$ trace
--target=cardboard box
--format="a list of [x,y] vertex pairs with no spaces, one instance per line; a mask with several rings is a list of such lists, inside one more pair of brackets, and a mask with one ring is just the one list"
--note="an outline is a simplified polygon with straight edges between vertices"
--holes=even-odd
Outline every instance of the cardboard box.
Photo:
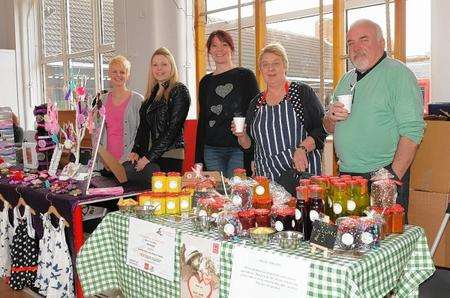
[[440,193],[450,193],[450,121],[444,121],[426,120],[426,127],[424,137],[418,149],[411,167],[411,175],[410,186],[412,189]]
[[[450,196],[447,194],[432,192],[419,191],[410,189],[409,205],[408,216],[409,224],[420,226],[425,229],[428,243],[430,250],[445,214],[448,204]],[[445,267],[450,268],[450,221],[447,225],[433,259],[436,266]]]

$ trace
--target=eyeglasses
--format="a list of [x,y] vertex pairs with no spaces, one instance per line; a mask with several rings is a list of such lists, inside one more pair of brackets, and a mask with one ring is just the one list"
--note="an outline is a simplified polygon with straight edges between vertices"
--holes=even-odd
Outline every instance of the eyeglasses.
[[282,67],[283,63],[278,61],[276,62],[269,63],[267,62],[263,62],[261,65],[261,69],[266,70],[273,68],[274,69],[280,69],[278,68]]

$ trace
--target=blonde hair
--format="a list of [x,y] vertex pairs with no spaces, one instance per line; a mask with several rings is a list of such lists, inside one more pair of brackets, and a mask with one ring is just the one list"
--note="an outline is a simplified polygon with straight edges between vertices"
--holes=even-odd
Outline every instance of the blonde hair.
[[110,69],[112,65],[119,65],[123,67],[126,70],[127,74],[130,74],[131,68],[131,64],[129,60],[123,56],[121,55],[117,55],[110,60],[109,65]]
[[258,58],[258,63],[261,67],[262,56],[267,53],[271,53],[280,57],[282,60],[286,70],[287,71],[289,64],[286,51],[284,47],[279,43],[273,43],[265,46],[261,51]]
[[169,79],[169,83],[168,87],[164,88],[160,88],[157,93],[155,99],[158,100],[162,98],[168,100],[170,92],[175,85],[178,81],[178,72],[174,57],[168,49],[164,47],[160,47],[153,54],[150,60],[148,79],[147,89],[145,97],[146,101],[149,98],[153,89],[158,83],[152,72],[152,61],[155,56],[158,55],[164,56],[168,59],[171,66],[171,71]]

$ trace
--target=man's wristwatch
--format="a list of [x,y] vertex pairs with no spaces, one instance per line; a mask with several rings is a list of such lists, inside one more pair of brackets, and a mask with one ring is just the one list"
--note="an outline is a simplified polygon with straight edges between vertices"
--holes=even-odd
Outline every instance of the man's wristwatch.
[[308,152],[307,148],[304,146],[302,145],[297,148],[303,150],[306,155]]

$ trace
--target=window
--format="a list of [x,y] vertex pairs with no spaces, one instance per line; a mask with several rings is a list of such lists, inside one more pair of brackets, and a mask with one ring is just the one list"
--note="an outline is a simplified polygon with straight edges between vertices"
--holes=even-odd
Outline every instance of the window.
[[[351,24],[359,19],[369,19],[378,24],[379,24],[383,32],[384,37],[386,41],[386,49],[388,46],[387,33],[387,29],[386,6],[385,1],[376,1],[372,0],[368,1],[375,5],[366,6],[352,7],[348,7],[347,14],[347,28],[346,33],[348,30],[348,28]],[[395,16],[395,5],[392,1],[389,5],[390,27],[391,49],[392,53],[394,48],[395,32],[395,26],[394,22]],[[354,68],[349,59],[347,62],[347,69],[349,70]],[[348,3],[352,1],[347,0]],[[382,4],[375,4],[377,3],[384,3]]]
[[[255,55],[254,46],[255,42],[254,15],[254,10],[253,1],[249,0],[228,0],[224,1],[210,0],[206,0],[206,24],[205,41],[211,32],[220,29],[229,32],[233,39],[235,47],[235,52],[232,58],[234,65],[248,68],[255,71]],[[207,72],[213,71],[215,67],[213,61],[206,52]]]
[[406,5],[406,23],[408,24],[406,28],[406,64],[411,69],[418,79],[423,94],[424,110],[427,114],[428,105],[430,98],[431,62],[431,0],[407,0]]
[[114,25],[114,0],[40,0],[42,46],[41,53],[41,63],[44,81],[44,97],[60,103],[60,108],[68,108],[64,100],[64,96],[71,81],[85,85],[90,95],[95,94],[98,90],[106,88],[108,79],[107,73],[109,60],[114,56],[114,44],[115,40]]
[[[321,101],[328,102],[332,91],[333,78],[332,59],[333,36],[332,9],[332,0],[327,0],[323,1],[324,7],[323,28],[324,44],[324,53],[322,57],[320,51],[320,35],[319,0],[292,1],[286,0],[274,0],[266,2],[267,28],[266,43],[280,42],[286,49],[289,61],[289,68],[287,73],[287,77],[292,80],[298,80],[306,83],[312,87],[319,96],[320,90],[320,84],[322,79],[324,84],[324,97]],[[320,69],[321,63],[324,67],[323,79],[321,78]]]

